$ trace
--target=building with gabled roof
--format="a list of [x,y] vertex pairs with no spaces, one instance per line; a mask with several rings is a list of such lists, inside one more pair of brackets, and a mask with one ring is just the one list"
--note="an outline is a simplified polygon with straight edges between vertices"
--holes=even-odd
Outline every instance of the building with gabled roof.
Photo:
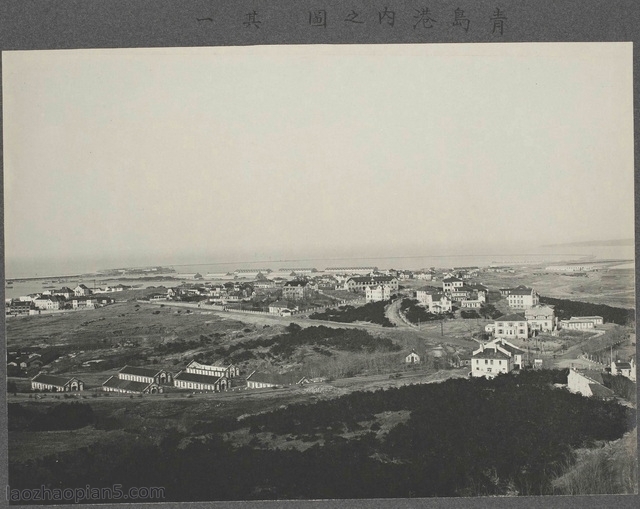
[[491,378],[503,373],[508,373],[516,369],[521,369],[523,365],[523,357],[524,351],[512,344],[502,339],[498,339],[481,345],[479,349],[474,350],[471,359],[471,377],[483,377]]
[[524,315],[529,325],[530,331],[541,332],[553,332],[556,328],[556,320],[554,308],[547,305],[537,305],[526,309],[525,308]]
[[309,380],[304,376],[296,373],[276,374],[263,373],[254,371],[246,378],[247,384],[247,388],[251,389],[254,388],[264,388],[294,385],[299,385],[309,383]]
[[539,297],[536,291],[523,285],[517,287],[510,290],[507,299],[509,307],[513,309],[519,309],[523,310],[535,306],[539,304]]
[[419,354],[414,350],[412,349],[410,353],[405,357],[405,363],[408,364],[416,364],[421,362],[421,358]]
[[378,285],[376,286],[367,286],[365,289],[365,302],[367,303],[371,302],[386,301],[391,298],[391,291],[389,287],[384,285]]
[[185,370],[178,373],[174,379],[174,387],[181,389],[189,389],[218,392],[225,391],[231,388],[231,382],[226,375],[219,376],[214,374],[206,374],[191,372]]
[[463,280],[457,277],[448,277],[443,280],[443,286],[442,288],[444,292],[450,292],[458,288],[462,288],[464,284]]
[[54,392],[67,392],[84,391],[84,382],[75,377],[64,377],[42,373],[40,373],[31,379],[31,389],[34,390]]
[[139,382],[152,383],[159,385],[173,385],[173,374],[163,369],[152,367],[152,368],[133,366],[128,366],[128,365],[119,370],[117,376],[119,379]]
[[240,375],[240,368],[232,364],[230,364],[225,366],[209,365],[192,360],[186,365],[184,372],[213,376],[225,376],[228,378],[233,378]]
[[588,397],[594,397],[598,399],[612,399],[616,396],[612,390],[604,386],[603,381],[602,372],[591,370],[578,370],[571,368],[568,375],[567,384],[568,391]]
[[157,394],[163,392],[163,387],[153,382],[139,381],[135,381],[128,379],[119,378],[118,376],[112,376],[101,385],[104,392],[117,392],[125,394]]
[[74,295],[77,296],[87,296],[91,294],[92,292],[87,286],[83,284],[78,284],[74,289]]
[[380,285],[388,287],[393,292],[398,291],[398,280],[395,276],[379,275],[373,276],[355,276],[347,279],[344,284],[344,289],[353,292],[365,292],[367,286],[371,287],[375,287]]
[[629,362],[617,360],[611,362],[611,374],[618,376],[618,375],[623,376],[633,381],[636,381],[636,369],[635,360],[632,356]]

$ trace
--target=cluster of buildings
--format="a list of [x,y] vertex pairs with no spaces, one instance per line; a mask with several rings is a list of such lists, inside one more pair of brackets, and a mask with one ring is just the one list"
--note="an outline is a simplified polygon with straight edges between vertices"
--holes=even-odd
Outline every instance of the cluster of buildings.
[[6,316],[19,315],[30,315],[39,314],[43,311],[54,311],[68,309],[92,309],[113,303],[115,299],[103,294],[113,291],[121,291],[114,289],[109,289],[108,292],[99,290],[92,290],[83,284],[79,284],[73,289],[66,287],[54,290],[49,289],[44,291],[12,299],[8,299],[5,304],[6,312]]
[[469,309],[480,308],[488,300],[488,288],[482,284],[476,283],[469,283],[458,277],[454,276],[450,276],[443,279],[442,285],[442,289],[434,287],[427,287],[417,290],[415,295],[418,302],[426,308],[431,313],[438,314],[450,312],[454,302],[458,303],[460,307]]
[[[108,378],[100,387],[101,391],[123,394],[162,394],[167,387],[202,392],[223,392],[231,389],[240,375],[240,370],[236,365],[219,366],[204,364],[193,360],[182,370],[175,374],[165,369],[131,366],[125,366],[114,375]],[[31,379],[31,387],[32,391],[55,392],[72,392],[85,390],[85,383],[76,377],[66,377],[40,373]],[[310,383],[306,376],[292,373],[282,374],[272,374],[253,371],[246,378],[246,387],[250,389],[257,388],[277,387]]]

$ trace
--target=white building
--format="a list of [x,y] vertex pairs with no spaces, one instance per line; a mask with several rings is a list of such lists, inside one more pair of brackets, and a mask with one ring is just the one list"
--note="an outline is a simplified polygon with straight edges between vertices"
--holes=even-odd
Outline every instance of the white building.
[[462,288],[464,284],[463,280],[456,277],[448,277],[443,280],[443,292],[450,292],[458,288]]
[[240,369],[236,366],[232,364],[225,366],[206,365],[193,360],[185,368],[184,372],[191,373],[213,376],[219,376],[217,377],[225,376],[228,378],[233,378],[240,375]]
[[572,329],[576,330],[587,329],[592,329],[596,327],[596,325],[603,325],[603,318],[599,316],[586,316],[582,317],[576,316],[578,317],[572,317],[568,320],[561,320],[558,328],[565,329]]
[[482,345],[473,352],[471,360],[471,376],[492,378],[501,373],[508,373],[523,366],[523,350],[504,340],[495,340]]
[[408,364],[416,364],[421,362],[421,358],[420,357],[415,351],[416,350],[412,350],[405,358],[405,363]]
[[617,360],[611,362],[611,374],[623,376],[635,382],[636,380],[636,367],[635,362],[633,357],[627,362]]
[[530,308],[539,304],[539,297],[536,291],[523,285],[522,285],[510,290],[509,294],[507,297],[509,307],[513,309],[525,309]]
[[496,339],[506,338],[507,339],[512,338],[527,339],[529,336],[529,328],[528,323],[525,317],[519,314],[510,314],[497,318],[494,324],[493,332]]
[[36,390],[54,392],[59,392],[84,391],[84,382],[74,377],[68,378],[40,373],[31,380],[31,386],[32,390]]
[[391,299],[391,290],[389,286],[383,285],[378,285],[376,286],[367,286],[365,289],[365,299],[367,303],[372,302],[385,301]]
[[427,308],[430,313],[439,314],[449,312],[452,310],[452,302],[450,298],[443,293],[429,289],[421,290],[416,291],[416,298],[421,304]]
[[356,276],[357,277],[351,277],[346,280],[344,284],[344,289],[353,292],[365,292],[367,286],[376,286],[381,285],[386,286],[393,292],[398,291],[398,279],[392,276],[364,276],[360,277]]
[[614,398],[614,394],[612,390],[603,385],[602,373],[597,371],[591,371],[587,370],[581,371],[571,368],[568,375],[567,386],[568,390],[573,393],[580,394],[586,397],[594,397],[600,399],[610,399]]
[[539,305],[538,306],[534,306],[525,310],[524,315],[529,325],[530,331],[547,332],[551,332],[556,329],[556,321],[554,309],[551,306]]

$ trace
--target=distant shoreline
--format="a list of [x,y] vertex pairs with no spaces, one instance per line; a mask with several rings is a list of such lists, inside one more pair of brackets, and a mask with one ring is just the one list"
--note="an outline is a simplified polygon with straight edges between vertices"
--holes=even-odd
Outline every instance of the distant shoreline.
[[[135,280],[181,280],[180,274],[170,272],[153,275],[137,276],[124,274],[120,277],[100,271],[102,272],[62,275],[54,275],[19,277],[6,277],[5,281],[9,283],[63,279],[99,279],[103,281],[113,281],[126,279]],[[493,266],[526,265],[539,265],[546,264],[550,265],[577,264],[602,265],[612,263],[622,264],[635,262],[634,258],[596,260],[585,260],[583,255],[581,260],[547,261],[536,261],[494,260],[483,265],[479,263],[478,267],[485,268]],[[296,262],[344,260],[336,258],[332,259],[318,259],[278,260],[243,262],[231,262],[184,264],[177,264],[166,267],[197,267],[227,265],[235,265],[237,269],[247,265],[260,264],[276,264]],[[383,260],[421,258],[458,258],[478,256],[497,256],[495,255],[437,255],[421,257],[406,256],[369,258],[358,258],[362,260]],[[540,256],[542,255],[526,254],[518,256]],[[320,273],[326,271],[326,267],[318,270]],[[404,270],[422,270],[417,267],[412,269],[401,269]],[[359,260],[353,257],[351,260]]]

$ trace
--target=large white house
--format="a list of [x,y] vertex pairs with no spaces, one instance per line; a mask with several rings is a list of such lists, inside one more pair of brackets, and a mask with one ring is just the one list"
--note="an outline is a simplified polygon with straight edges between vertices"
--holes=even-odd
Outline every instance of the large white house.
[[530,308],[539,304],[539,297],[536,291],[523,285],[522,285],[510,290],[507,299],[509,307],[513,309],[525,309]]
[[456,277],[448,277],[443,280],[443,292],[450,292],[458,288],[462,288],[464,284],[463,280]]
[[383,285],[378,285],[376,286],[367,286],[365,289],[365,299],[367,303],[372,302],[385,301],[391,299],[391,290],[389,286]]
[[430,289],[416,290],[416,299],[432,313],[437,314],[449,312],[452,310],[452,302],[450,298],[443,293]]
[[554,309],[551,306],[539,305],[526,309],[525,310],[524,315],[529,325],[530,331],[547,332],[552,332],[556,327],[556,321]]
[[495,339],[507,339],[512,338],[527,339],[529,336],[529,326],[525,317],[519,314],[510,314],[508,315],[504,315],[495,320],[494,324],[487,326],[486,331],[493,332]]
[[516,369],[520,369],[523,364],[523,357],[524,351],[512,344],[502,339],[499,339],[483,344],[477,349],[473,351],[471,362],[471,377],[483,377],[491,378],[502,373],[508,373]]

